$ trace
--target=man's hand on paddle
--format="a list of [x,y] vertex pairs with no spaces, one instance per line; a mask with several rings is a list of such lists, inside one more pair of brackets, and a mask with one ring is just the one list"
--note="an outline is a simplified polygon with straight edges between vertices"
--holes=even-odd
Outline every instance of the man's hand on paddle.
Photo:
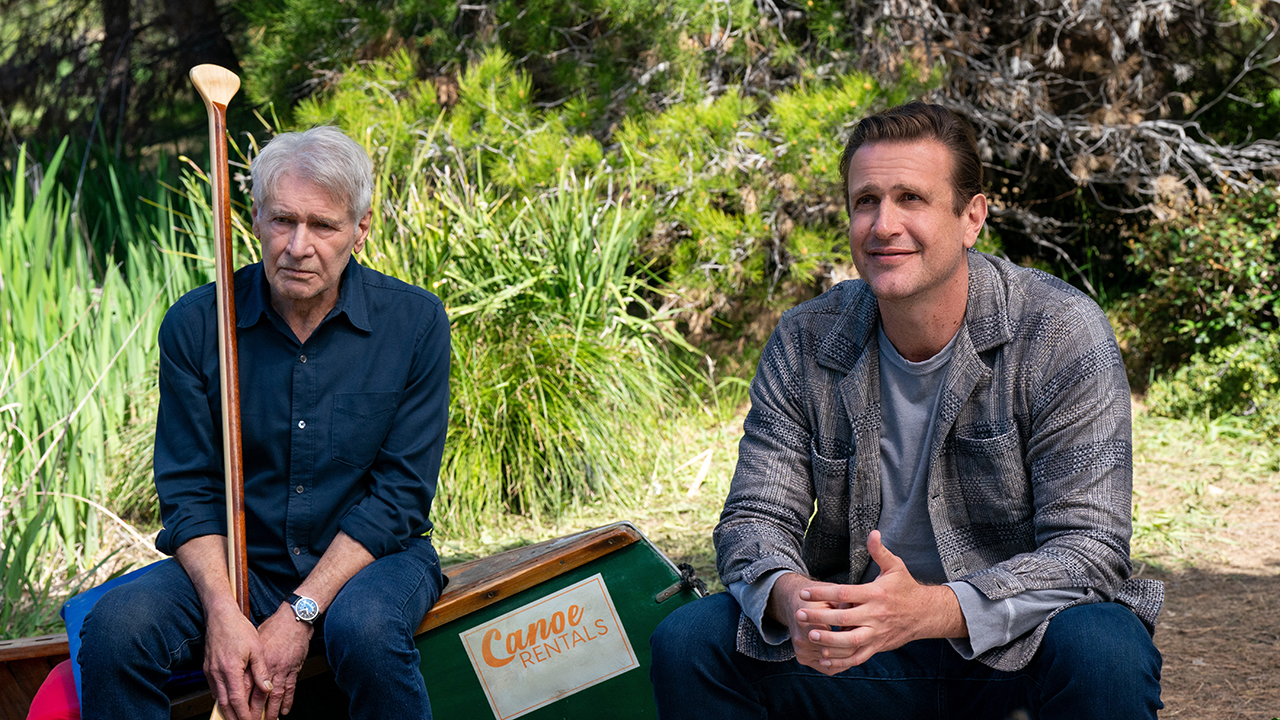
[[204,670],[215,700],[226,720],[259,720],[262,715],[262,703],[251,703],[252,698],[268,692],[271,688],[258,631],[236,606],[210,613],[207,624]]
[[254,691],[253,708],[258,713],[255,718],[261,717],[265,701],[266,720],[275,720],[280,715],[286,715],[290,712],[294,698],[298,672],[306,658],[309,645],[314,629],[310,624],[297,621],[293,610],[287,603],[282,603],[279,609],[258,628],[264,653],[266,671],[271,682],[270,692]]
[[872,558],[882,570],[874,582],[861,585],[845,585],[813,581],[791,573],[778,579],[770,596],[770,611],[780,620],[786,618],[798,662],[831,676],[865,662],[877,652],[895,649],[915,639],[967,636],[967,629],[955,594],[948,587],[922,585],[913,579],[902,560],[884,548],[878,531],[873,531],[866,542]]

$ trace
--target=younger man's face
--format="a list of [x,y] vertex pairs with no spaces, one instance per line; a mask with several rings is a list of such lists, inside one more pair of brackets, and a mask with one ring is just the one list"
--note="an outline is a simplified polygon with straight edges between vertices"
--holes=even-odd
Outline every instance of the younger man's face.
[[973,197],[958,217],[954,211],[954,195],[951,181],[954,159],[946,146],[934,138],[909,141],[868,143],[857,149],[849,164],[850,245],[854,264],[881,303],[925,304],[953,296],[958,284],[968,285],[966,250],[974,245],[986,217],[986,199],[981,194]]

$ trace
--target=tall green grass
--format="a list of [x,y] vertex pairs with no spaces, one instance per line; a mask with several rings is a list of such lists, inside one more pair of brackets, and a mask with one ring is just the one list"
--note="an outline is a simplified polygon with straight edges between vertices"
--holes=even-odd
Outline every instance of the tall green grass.
[[429,133],[419,143],[406,175],[393,175],[402,168],[380,167],[379,185],[385,188],[368,260],[375,267],[435,291],[444,301],[453,326],[451,419],[435,516],[445,531],[468,532],[507,513],[554,514],[583,501],[623,495],[640,480],[646,444],[636,440],[687,391],[680,358],[687,348],[679,337],[662,331],[663,316],[646,301],[653,293],[643,267],[633,266],[634,248],[648,220],[649,201],[620,192],[608,178],[563,174],[558,185],[533,197],[499,196],[485,181],[478,164],[429,165],[424,158],[434,147]]
[[[443,532],[464,535],[514,512],[537,519],[604,497],[625,500],[646,480],[651,444],[637,440],[687,395],[684,341],[662,329],[662,316],[646,300],[653,295],[645,269],[632,263],[650,203],[614,186],[609,178],[563,176],[559,185],[529,198],[500,197],[461,161],[444,165],[419,162],[431,152],[430,135],[421,137],[409,165],[379,167],[373,240],[362,262],[439,293],[453,321],[451,420],[435,516]],[[119,543],[103,541],[112,534],[147,543],[127,522],[155,523],[155,498],[150,464],[156,390],[156,332],[165,311],[181,294],[212,279],[207,180],[189,169],[173,187],[118,166],[105,165],[80,207],[98,207],[91,223],[76,214],[68,188],[56,181],[66,146],[38,168],[20,160],[0,191],[0,525],[4,604],[0,611],[0,636],[29,634],[47,626],[62,592],[71,589]],[[242,262],[257,259],[243,207],[233,220]]]
[[[183,293],[204,280],[196,258],[203,248],[180,237],[200,238],[198,219],[178,214],[169,193],[154,185],[152,205],[143,205],[120,189],[137,178],[122,176],[123,168],[107,167],[103,177],[112,194],[94,199],[114,203],[114,212],[102,213],[94,226],[76,220],[71,193],[55,180],[68,147],[65,142],[44,166],[30,164],[22,152],[0,198],[0,467],[0,553],[3,557],[5,604],[0,613],[0,634],[23,634],[47,622],[48,607],[39,607],[42,593],[98,562],[105,524],[119,521],[101,510],[112,489],[109,477],[122,456],[140,457],[147,451],[138,445],[138,429],[154,415],[151,407],[138,401],[147,396],[147,378],[154,378],[156,330],[166,308]],[[118,244],[121,254],[94,252]]]

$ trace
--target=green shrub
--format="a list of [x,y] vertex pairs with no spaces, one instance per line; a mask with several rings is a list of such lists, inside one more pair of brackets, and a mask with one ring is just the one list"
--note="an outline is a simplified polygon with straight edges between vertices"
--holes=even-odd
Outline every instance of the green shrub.
[[1214,421],[1231,418],[1269,438],[1275,438],[1280,431],[1280,333],[1254,335],[1238,343],[1215,348],[1194,358],[1171,375],[1153,382],[1145,398],[1151,413],[1168,417]]
[[[378,163],[380,181],[387,190],[435,171],[463,172],[470,182],[491,186],[497,196],[537,194],[558,185],[565,172],[601,174],[653,198],[654,208],[640,229],[637,260],[663,282],[655,289],[686,315],[724,313],[726,308],[792,303],[792,295],[819,289],[837,267],[849,264],[845,212],[837,164],[849,126],[867,114],[917,95],[939,77],[919,78],[915,72],[904,72],[904,80],[889,86],[861,73],[798,82],[766,106],[736,91],[627,115],[603,142],[582,130],[573,103],[547,108],[534,103],[534,82],[505,51],[493,47],[472,61],[458,80],[454,101],[436,105],[434,81],[419,78],[407,53],[347,70],[333,91],[301,103],[295,116],[304,124],[336,123],[363,142]],[[608,182],[594,185],[602,193]]]
[[149,465],[152,409],[137,383],[144,378],[154,387],[157,328],[168,306],[208,277],[198,257],[212,255],[200,213],[157,186],[150,205],[120,189],[140,184],[122,167],[107,167],[98,188],[82,199],[82,206],[111,208],[91,229],[74,222],[72,195],[58,180],[66,142],[48,163],[30,173],[44,178],[34,191],[27,184],[26,152],[19,155],[12,181],[0,180],[0,373],[0,592],[0,637],[28,633],[56,621],[56,602],[49,602],[50,590],[100,561],[101,541],[114,521],[97,508],[116,494],[111,483],[117,471],[134,483]]
[[1154,225],[1143,239],[1131,243],[1130,264],[1150,278],[1148,288],[1127,303],[1136,326],[1136,343],[1131,353],[1148,356],[1157,370],[1173,366],[1196,353],[1205,353],[1209,348],[1239,343],[1255,331],[1266,332],[1276,330],[1280,307],[1280,231],[1277,227],[1277,189],[1269,186],[1253,194],[1220,196],[1213,204],[1198,206],[1164,225]]
[[632,267],[632,251],[648,217],[648,200],[633,194],[601,203],[599,186],[607,181],[563,172],[559,185],[513,203],[489,185],[476,185],[451,169],[396,186],[398,201],[384,203],[368,262],[374,266],[435,291],[444,301],[454,329],[450,426],[435,518],[451,527],[472,528],[507,511],[536,516],[621,490],[619,482],[641,459],[632,438],[679,398],[682,379],[669,351],[681,341],[660,330],[661,315],[645,302],[651,291],[640,268]]

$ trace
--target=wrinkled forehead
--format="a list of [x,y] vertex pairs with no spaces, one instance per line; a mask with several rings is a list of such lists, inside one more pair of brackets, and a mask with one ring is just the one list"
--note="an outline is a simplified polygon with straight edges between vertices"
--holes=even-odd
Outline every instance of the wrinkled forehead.
[[331,206],[331,213],[346,218],[351,214],[352,200],[344,187],[327,184],[303,162],[296,162],[285,166],[279,174],[264,189],[263,201],[266,206],[277,209],[290,209],[295,210],[302,205],[315,205],[317,201]]

